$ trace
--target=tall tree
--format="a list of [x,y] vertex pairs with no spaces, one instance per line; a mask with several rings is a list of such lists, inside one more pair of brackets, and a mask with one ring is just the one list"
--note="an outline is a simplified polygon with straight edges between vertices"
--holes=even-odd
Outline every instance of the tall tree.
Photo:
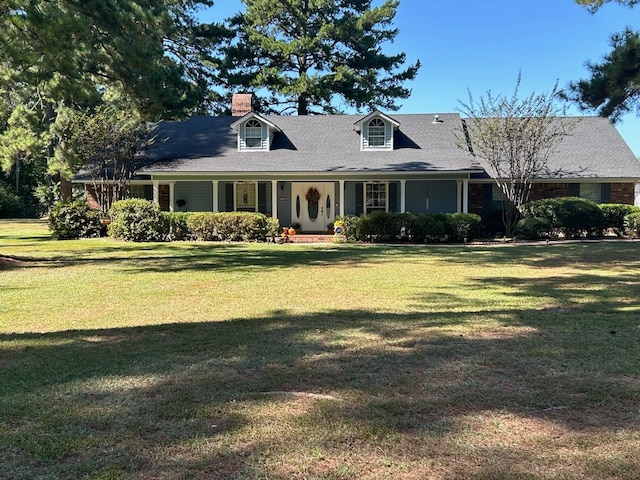
[[411,91],[403,86],[404,82],[415,78],[420,65],[419,61],[405,69],[406,54],[387,55],[383,51],[383,45],[394,40],[398,33],[392,24],[399,2],[395,0],[387,0],[379,7],[372,7],[372,0],[243,0],[247,10],[230,19],[230,26],[235,34],[223,50],[219,79],[231,90],[263,89],[270,93],[264,109],[277,113],[296,112],[300,115],[336,112],[335,100],[339,98],[349,106],[357,109],[379,107],[391,110],[397,110],[396,100],[408,98]]
[[544,174],[549,174],[549,161],[555,149],[565,136],[570,134],[577,121],[561,117],[562,109],[558,103],[558,94],[557,85],[549,92],[539,94],[533,93],[524,99],[519,96],[520,77],[519,76],[512,96],[494,95],[489,91],[476,102],[470,92],[468,102],[460,102],[460,111],[465,117],[463,130],[458,134],[458,146],[468,151],[482,162],[500,189],[505,199],[505,207],[503,211],[503,220],[507,235],[514,235],[515,227],[524,206],[528,201],[534,180]]
[[[200,7],[213,5],[211,0],[6,0],[0,3],[0,139],[0,158],[4,172],[9,171],[18,159],[42,156],[52,169],[62,164],[56,161],[65,145],[56,134],[61,129],[56,124],[58,111],[71,108],[84,112],[93,110],[105,103],[133,106],[144,120],[183,117],[193,113],[207,111],[211,106],[212,58],[210,53],[224,31],[217,25],[198,23],[195,14]],[[29,139],[41,140],[39,151]],[[62,168],[62,179],[70,172]]]
[[[615,121],[627,112],[634,111],[640,116],[640,33],[628,28],[624,32],[613,34],[611,41],[612,50],[598,63],[589,62],[587,66],[591,75],[590,79],[585,79],[570,83],[567,97],[575,101],[583,110],[596,110],[599,115],[610,118]],[[640,0],[576,0],[577,3],[587,6],[593,14],[606,3],[614,2],[631,7]]]

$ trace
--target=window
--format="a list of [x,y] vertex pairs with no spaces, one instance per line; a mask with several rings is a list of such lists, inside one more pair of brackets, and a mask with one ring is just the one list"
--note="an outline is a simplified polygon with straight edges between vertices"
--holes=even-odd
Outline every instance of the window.
[[242,212],[257,212],[257,184],[254,182],[237,182],[235,185],[235,211]]
[[584,183],[580,185],[579,196],[599,204],[602,200],[602,191],[601,184],[597,183]]
[[378,118],[375,118],[370,121],[368,125],[368,147],[385,147],[385,124],[383,120]]
[[365,186],[365,213],[369,213],[373,211],[387,211],[387,191],[388,193],[387,183],[367,183]]
[[262,148],[262,124],[258,120],[252,119],[246,122],[245,129],[245,144],[247,148]]

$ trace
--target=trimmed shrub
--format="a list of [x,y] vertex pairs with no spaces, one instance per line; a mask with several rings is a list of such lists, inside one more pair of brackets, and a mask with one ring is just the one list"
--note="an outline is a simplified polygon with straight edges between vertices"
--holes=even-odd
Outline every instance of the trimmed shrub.
[[405,214],[393,212],[386,212],[376,211],[369,214],[362,216],[358,222],[357,233],[358,238],[366,239],[372,242],[391,242],[398,241],[401,237],[405,235],[406,227]]
[[205,241],[265,241],[267,233],[267,217],[261,213],[241,212],[224,212],[218,213],[200,212],[202,213],[191,213],[186,221],[191,232],[198,240]]
[[628,235],[634,237],[640,237],[640,212],[635,212],[629,214],[624,217],[625,230]]
[[102,227],[100,220],[100,212],[91,209],[85,199],[78,199],[78,200],[58,202],[53,206],[49,216],[48,225],[54,236],[59,239],[72,239],[98,237],[100,236]]
[[450,240],[455,242],[470,241],[479,238],[481,230],[482,222],[480,215],[465,213],[450,213],[445,215],[445,231]]
[[132,198],[115,202],[110,208],[109,213],[111,220],[109,227],[109,235],[113,237],[129,241],[140,242],[145,242],[162,241],[166,240],[169,233],[169,222],[167,217],[162,215],[158,205],[145,199]]
[[408,240],[414,243],[432,243],[445,241],[446,235],[444,216],[429,214],[407,214],[406,230],[408,234]]
[[531,240],[535,240],[551,236],[553,228],[550,221],[546,218],[534,217],[527,217],[519,220],[516,226],[516,236],[520,238]]
[[525,206],[525,217],[534,217],[545,218],[550,221],[555,233],[559,232],[569,239],[584,236],[601,236],[605,221],[603,212],[596,203],[579,197],[558,197],[533,201]]
[[267,238],[269,238],[273,240],[280,235],[280,224],[279,219],[272,217],[266,217],[265,233]]
[[168,235],[167,239],[171,241],[175,240],[178,241],[190,240],[194,238],[188,226],[188,218],[191,213],[185,212],[164,212],[163,210],[160,214],[165,224],[168,225]]
[[617,235],[621,235],[625,230],[625,216],[634,213],[640,212],[640,207],[627,204],[601,204],[599,206],[604,215],[604,223],[603,227],[606,229],[612,229]]
[[341,242],[353,242],[357,240],[357,232],[360,219],[359,217],[351,215],[346,215],[342,216],[337,216],[334,221],[334,242],[340,243]]

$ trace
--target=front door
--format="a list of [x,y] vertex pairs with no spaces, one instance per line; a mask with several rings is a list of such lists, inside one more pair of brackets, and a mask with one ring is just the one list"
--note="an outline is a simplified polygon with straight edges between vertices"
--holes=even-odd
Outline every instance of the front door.
[[335,184],[330,182],[301,182],[292,184],[292,222],[300,223],[302,232],[326,232],[328,224],[333,222],[335,217],[334,204],[335,206]]

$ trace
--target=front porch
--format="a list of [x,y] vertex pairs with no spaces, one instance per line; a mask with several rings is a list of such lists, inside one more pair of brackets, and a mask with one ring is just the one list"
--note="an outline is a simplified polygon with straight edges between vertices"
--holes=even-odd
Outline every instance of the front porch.
[[[165,211],[251,211],[260,212],[279,219],[281,225],[300,224],[301,231],[324,232],[337,216],[352,215],[357,216],[377,211],[424,213],[469,213],[469,178],[442,177],[436,178],[358,179],[315,179],[310,178],[288,179],[206,179],[196,178],[155,179],[151,180],[150,198]],[[314,192],[312,199],[308,192]]]

